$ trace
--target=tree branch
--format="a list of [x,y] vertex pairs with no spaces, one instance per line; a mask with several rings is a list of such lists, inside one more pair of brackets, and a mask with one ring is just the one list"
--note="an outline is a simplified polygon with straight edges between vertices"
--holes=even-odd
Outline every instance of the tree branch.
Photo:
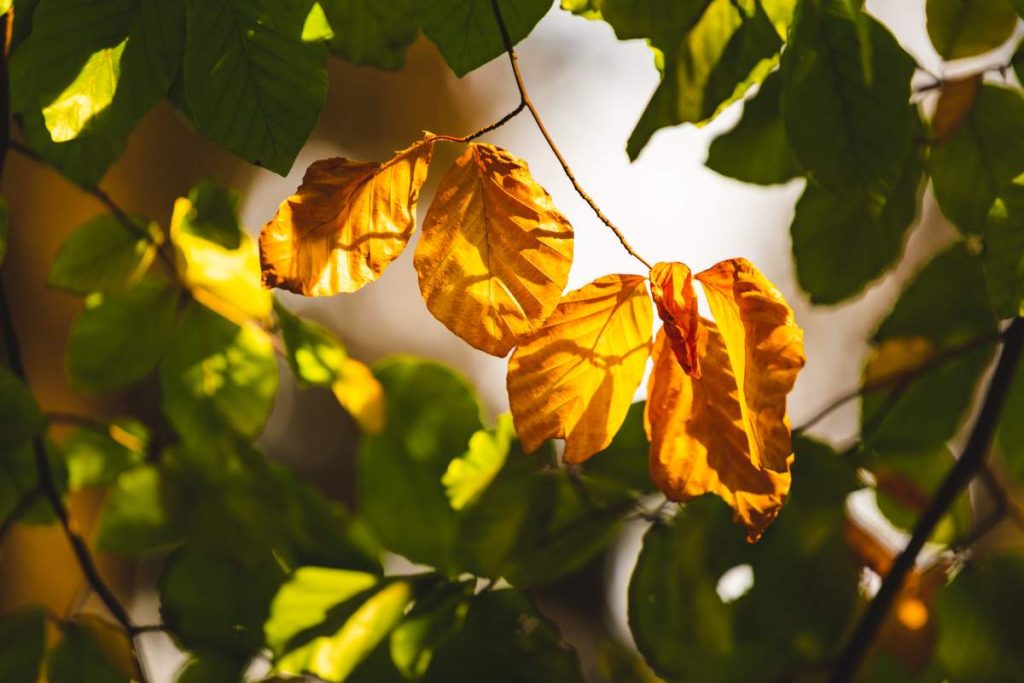
[[831,683],[847,683],[853,679],[884,621],[919,553],[957,497],[983,468],[1024,348],[1024,318],[1015,318],[1005,332],[1003,349],[988,388],[981,410],[962,453],[936,491],[930,503],[915,526],[909,542],[893,563],[882,584],[835,663],[830,679]]
[[530,112],[540,132],[558,161],[567,177],[580,197],[584,199],[597,216],[615,235],[625,250],[649,270],[652,268],[651,264],[638,254],[629,243],[623,234],[602,211],[596,203],[583,189],[576,178],[574,173],[547,130],[535,106],[531,101],[519,68],[517,55],[502,14],[498,0],[491,0],[492,7],[511,66],[521,100],[521,105],[518,113],[524,105]]

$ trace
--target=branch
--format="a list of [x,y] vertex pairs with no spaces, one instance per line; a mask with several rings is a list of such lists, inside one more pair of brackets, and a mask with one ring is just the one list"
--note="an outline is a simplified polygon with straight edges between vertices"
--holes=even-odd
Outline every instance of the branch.
[[894,562],[845,647],[836,660],[830,683],[847,683],[853,679],[876,636],[919,553],[957,497],[983,468],[1024,348],[1024,318],[1016,318],[1006,330],[1003,349],[988,388],[981,410],[962,453],[936,491],[929,505],[915,526],[910,540]]
[[515,113],[519,112],[524,105],[529,110],[540,132],[558,161],[567,177],[580,197],[584,199],[597,216],[615,235],[625,250],[649,270],[652,268],[651,264],[638,254],[628,242],[623,234],[602,211],[596,203],[582,188],[569,165],[546,128],[535,106],[531,101],[518,65],[518,58],[500,8],[498,0],[491,0],[494,15],[498,24],[504,46],[509,59],[521,100],[520,108]]

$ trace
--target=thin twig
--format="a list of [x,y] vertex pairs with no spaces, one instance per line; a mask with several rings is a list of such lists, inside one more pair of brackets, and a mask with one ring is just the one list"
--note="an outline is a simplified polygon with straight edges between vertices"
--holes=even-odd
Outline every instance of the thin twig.
[[517,116],[527,107],[526,102],[521,100],[517,107],[497,120],[465,136],[433,135],[435,139],[458,143],[465,143],[470,142],[504,125]]
[[865,612],[843,650],[835,661],[830,681],[834,683],[847,683],[853,679],[903,585],[907,574],[914,566],[918,555],[938,524],[963,490],[983,468],[1024,348],[1024,318],[1016,318],[1006,330],[1003,349],[987,391],[981,410],[962,453],[936,491],[930,503],[916,524],[910,539],[903,551],[896,557],[879,590]]
[[804,432],[814,426],[847,403],[864,395],[891,388],[899,388],[913,380],[956,359],[969,352],[1004,339],[1004,332],[979,337],[959,345],[950,347],[931,357],[919,365],[898,371],[864,384],[839,396],[802,424],[792,430],[796,434]]
[[584,190],[579,183],[567,161],[560,151],[545,126],[527,91],[518,63],[518,57],[502,14],[498,0],[491,0],[492,9],[500,31],[504,47],[509,59],[522,104],[529,110],[540,132],[576,191],[587,203],[597,216],[615,235],[625,250],[649,270],[652,268],[651,264],[638,254],[629,243],[623,234],[602,211],[596,203]]

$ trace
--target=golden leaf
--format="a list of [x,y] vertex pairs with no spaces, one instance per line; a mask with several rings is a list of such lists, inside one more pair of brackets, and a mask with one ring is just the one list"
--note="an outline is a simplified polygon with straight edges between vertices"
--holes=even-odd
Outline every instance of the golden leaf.
[[624,420],[643,375],[650,348],[653,313],[643,277],[632,275],[608,275],[566,295],[546,322],[512,353],[509,363],[507,385],[514,422],[525,452],[532,453],[548,438],[565,438],[564,460],[570,463],[579,463],[608,446]]
[[650,467],[653,481],[670,500],[687,501],[708,493],[716,494],[732,507],[736,518],[746,528],[749,541],[756,541],[779,512],[788,494],[791,481],[789,470],[793,457],[787,456],[785,471],[779,472],[760,468],[752,461],[750,440],[746,433],[729,356],[722,336],[712,321],[702,320],[703,332],[696,347],[703,374],[699,379],[688,376],[670,351],[670,341],[664,330],[659,333],[653,352],[654,367],[648,382],[648,396],[645,408],[645,424],[650,444]]
[[309,296],[322,296],[355,291],[378,278],[383,271],[405,248],[416,227],[415,208],[420,189],[426,177],[435,139],[429,136],[384,162],[356,162],[341,158],[321,159],[309,167],[297,192],[281,204],[275,217],[264,226],[259,241],[264,284]]
[[701,377],[701,371],[697,358],[698,335],[702,333],[691,271],[688,267],[680,263],[657,263],[650,271],[652,297],[676,358],[686,373],[692,377],[697,378]]
[[573,251],[573,231],[567,220],[554,206],[548,193],[533,180],[524,162],[498,147],[474,143],[458,158],[444,176],[425,219],[414,262],[423,298],[432,314],[458,336],[480,350],[502,357],[552,313],[567,282]]
[[737,396],[745,430],[749,436],[751,461],[758,467],[786,473],[792,450],[790,428],[786,412],[786,396],[792,389],[799,371],[804,366],[803,332],[795,323],[792,311],[776,288],[746,259],[734,259],[721,262],[695,277],[703,284],[710,308],[723,338],[738,391]]
[[945,143],[953,136],[969,116],[982,86],[982,75],[975,75],[962,79],[949,81],[943,85],[932,120],[932,127],[935,138],[940,143]]
[[386,412],[383,388],[370,369],[362,363],[347,356],[341,363],[340,378],[332,386],[332,391],[339,402],[356,421],[365,433],[380,433],[385,426]]

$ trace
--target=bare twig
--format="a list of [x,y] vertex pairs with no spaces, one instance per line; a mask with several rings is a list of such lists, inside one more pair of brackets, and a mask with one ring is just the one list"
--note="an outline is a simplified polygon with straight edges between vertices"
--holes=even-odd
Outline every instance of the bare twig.
[[875,638],[918,555],[939,522],[966,486],[983,470],[996,428],[1024,350],[1024,318],[1016,318],[1006,330],[1002,352],[986,393],[982,407],[963,452],[939,486],[928,506],[916,524],[910,539],[903,551],[895,559],[880,588],[835,662],[830,681],[834,683],[846,683],[854,678]]
[[625,250],[649,270],[653,266],[634,250],[618,227],[614,225],[595,202],[580,185],[567,161],[548,132],[535,106],[529,96],[518,63],[518,57],[502,14],[498,0],[491,0],[492,7],[511,66],[521,100],[521,106],[525,106],[530,112],[539,130],[579,196],[584,199],[597,216],[615,235]]
[[465,136],[435,135],[435,139],[459,143],[466,143],[474,140],[504,125],[517,116],[527,107],[526,101],[521,100],[517,107],[496,121],[481,128],[476,131]]

